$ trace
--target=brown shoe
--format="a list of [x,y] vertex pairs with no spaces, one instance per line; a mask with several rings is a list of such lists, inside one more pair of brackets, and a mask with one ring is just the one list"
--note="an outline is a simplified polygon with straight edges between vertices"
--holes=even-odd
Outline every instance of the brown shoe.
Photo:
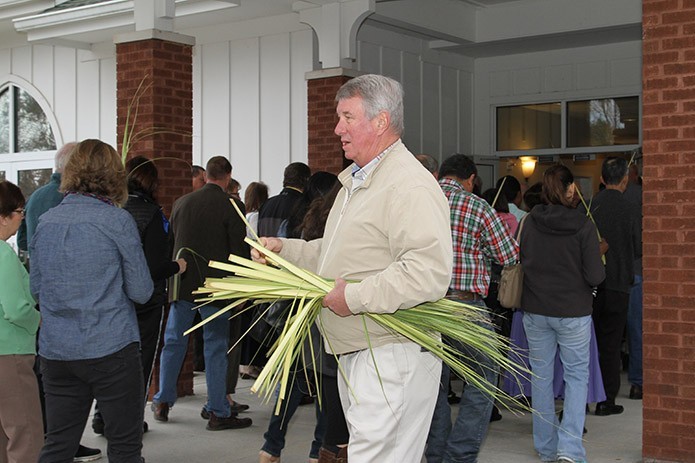
[[338,453],[336,454],[329,450],[323,447],[319,448],[319,456],[318,463],[348,463],[348,451],[347,447],[340,448]]
[[151,406],[153,412],[154,420],[162,422],[167,422],[168,420],[169,407],[168,403],[157,403],[153,402]]
[[214,412],[210,412],[210,418],[206,427],[207,430],[214,431],[230,429],[239,429],[248,427],[252,425],[252,420],[249,418],[239,418],[233,415],[229,417],[223,418],[217,417]]

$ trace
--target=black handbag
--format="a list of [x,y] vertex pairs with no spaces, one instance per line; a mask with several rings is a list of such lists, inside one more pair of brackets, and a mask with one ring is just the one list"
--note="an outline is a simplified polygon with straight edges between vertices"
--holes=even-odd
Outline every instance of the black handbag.
[[292,304],[292,300],[279,300],[272,303],[265,303],[257,305],[254,309],[249,334],[255,341],[267,347],[271,347],[279,337],[284,328],[288,318]]

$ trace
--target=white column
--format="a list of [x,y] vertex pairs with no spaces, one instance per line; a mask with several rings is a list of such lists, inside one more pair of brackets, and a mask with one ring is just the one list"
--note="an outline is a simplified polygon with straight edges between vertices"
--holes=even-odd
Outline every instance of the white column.
[[294,2],[293,9],[300,14],[300,21],[312,27],[318,37],[319,51],[319,58],[323,69],[336,68],[352,68],[357,56],[357,33],[364,19],[375,12],[375,0],[311,0]]
[[173,31],[173,22],[175,15],[175,7],[174,0],[137,0],[133,2],[134,4],[134,9],[135,27],[136,31],[150,30],[154,29],[164,31]]

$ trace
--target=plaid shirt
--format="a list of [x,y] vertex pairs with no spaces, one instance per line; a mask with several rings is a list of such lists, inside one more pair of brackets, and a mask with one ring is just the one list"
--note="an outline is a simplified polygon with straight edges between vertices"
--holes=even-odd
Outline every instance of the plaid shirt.
[[449,289],[473,292],[486,297],[490,281],[490,261],[505,266],[516,263],[519,255],[518,244],[508,233],[502,221],[491,207],[482,199],[468,192],[456,180],[444,178],[439,181],[441,187],[449,202],[454,256],[453,274]]

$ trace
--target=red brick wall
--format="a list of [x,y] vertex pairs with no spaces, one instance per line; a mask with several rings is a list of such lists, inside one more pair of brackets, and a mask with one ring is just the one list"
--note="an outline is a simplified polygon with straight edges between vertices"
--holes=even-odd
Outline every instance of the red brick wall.
[[337,122],[335,96],[338,90],[351,77],[341,76],[335,77],[308,80],[308,164],[313,171],[322,170],[338,174],[346,165],[339,137],[333,132]]
[[643,454],[646,460],[695,462],[695,0],[643,0],[643,142],[644,164],[644,382],[643,421]]
[[[129,106],[131,110],[131,120],[128,127],[134,134],[144,130],[157,133],[145,137],[131,146],[128,157],[139,155],[155,160],[159,175],[158,201],[169,216],[174,200],[191,190],[190,170],[192,159],[192,46],[152,39],[118,44],[117,49],[117,116],[118,150],[121,150]],[[180,396],[193,394],[193,374],[191,350],[190,348],[178,382],[178,392]],[[145,89],[138,101],[137,119],[133,126],[134,97],[140,84]],[[150,392],[158,390],[158,361],[153,375]]]

